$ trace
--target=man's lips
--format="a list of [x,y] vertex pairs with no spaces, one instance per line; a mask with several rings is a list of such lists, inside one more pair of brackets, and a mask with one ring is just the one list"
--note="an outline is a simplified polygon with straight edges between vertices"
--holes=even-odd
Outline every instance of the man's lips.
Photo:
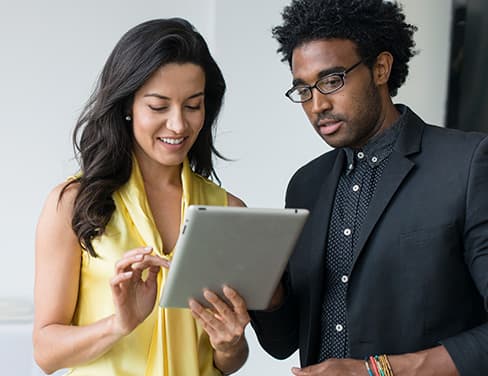
[[322,135],[330,135],[338,131],[341,126],[343,125],[343,121],[341,120],[332,120],[329,119],[325,120],[320,120],[317,125],[319,133]]

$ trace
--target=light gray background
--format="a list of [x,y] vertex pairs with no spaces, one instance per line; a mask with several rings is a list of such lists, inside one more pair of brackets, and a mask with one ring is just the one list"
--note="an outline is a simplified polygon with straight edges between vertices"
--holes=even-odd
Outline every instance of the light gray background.
[[[124,32],[140,22],[153,18],[181,16],[189,19],[206,38],[215,57],[222,69],[228,85],[228,92],[218,127],[217,148],[235,162],[217,162],[217,170],[225,188],[243,199],[249,206],[282,207],[285,188],[289,178],[298,167],[328,149],[313,131],[300,107],[289,102],[283,94],[290,85],[291,79],[288,67],[275,52],[277,46],[270,34],[271,27],[280,23],[280,12],[289,0],[188,0],[154,1],[88,0],[75,2],[59,0],[0,2],[0,112],[1,118],[0,157],[2,169],[0,204],[0,237],[3,241],[0,299],[18,298],[31,303],[34,274],[34,235],[37,219],[45,198],[50,189],[77,169],[72,157],[71,134],[75,120],[94,86],[95,81],[110,51]],[[420,54],[413,59],[409,78],[396,100],[408,104],[427,121],[440,125],[444,123],[450,34],[451,0],[402,0],[409,21],[420,28],[415,37]],[[250,359],[238,375],[275,374],[289,374],[290,366],[299,364],[297,354],[286,361],[274,360],[261,350],[250,328],[248,334],[251,349]],[[5,350],[0,347],[0,360]]]

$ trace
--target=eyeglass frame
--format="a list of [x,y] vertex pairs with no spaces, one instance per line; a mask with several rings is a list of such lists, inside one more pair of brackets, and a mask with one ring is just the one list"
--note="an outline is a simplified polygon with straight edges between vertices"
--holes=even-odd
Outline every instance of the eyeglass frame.
[[[342,71],[334,72],[326,75],[318,79],[313,85],[309,85],[303,84],[295,85],[286,92],[284,95],[294,103],[305,103],[313,98],[313,88],[317,89],[321,94],[325,95],[334,93],[341,89],[345,84],[346,75],[354,69],[364,62],[364,58],[350,67]],[[332,77],[332,76],[336,76],[340,77],[341,85],[334,89],[330,91],[324,92],[316,85],[320,82],[325,79]],[[305,88],[309,90],[310,96],[308,99],[297,101],[291,98],[290,95],[298,88]]]

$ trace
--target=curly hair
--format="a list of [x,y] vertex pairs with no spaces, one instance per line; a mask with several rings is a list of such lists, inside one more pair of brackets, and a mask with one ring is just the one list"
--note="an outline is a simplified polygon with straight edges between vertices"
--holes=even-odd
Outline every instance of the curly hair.
[[61,192],[59,200],[71,184],[80,183],[74,203],[72,222],[72,227],[83,249],[93,256],[97,256],[92,245],[92,240],[103,233],[115,209],[112,194],[128,180],[131,174],[132,166],[133,135],[132,124],[124,119],[132,106],[135,92],[146,82],[159,67],[171,63],[192,63],[201,67],[205,73],[205,117],[203,127],[188,154],[188,158],[193,171],[205,177],[213,177],[220,182],[215,172],[212,160],[213,156],[225,159],[214,147],[213,138],[214,126],[222,105],[226,87],[225,81],[220,69],[211,55],[205,40],[188,21],[180,18],[150,20],[136,26],[124,34],[113,50],[104,66],[96,88],[80,116],[74,130],[73,143],[82,172],[67,184]]
[[389,92],[392,97],[396,95],[399,87],[405,82],[409,70],[408,62],[416,53],[413,35],[417,27],[406,22],[402,7],[398,2],[378,0],[292,0],[291,4],[285,7],[282,13],[283,24],[272,29],[273,36],[279,43],[278,53],[283,55],[282,61],[288,61],[291,68],[291,60],[294,49],[309,41],[324,39],[345,39],[353,41],[356,45],[360,56],[368,66],[372,67],[375,59],[380,53],[386,51],[391,53],[394,59],[392,69],[388,83]]

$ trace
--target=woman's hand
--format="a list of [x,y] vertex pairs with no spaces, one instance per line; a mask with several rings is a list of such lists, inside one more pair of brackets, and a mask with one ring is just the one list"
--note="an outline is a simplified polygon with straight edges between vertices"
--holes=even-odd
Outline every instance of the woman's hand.
[[208,310],[200,304],[194,299],[190,299],[189,304],[193,317],[196,319],[208,334],[212,347],[217,351],[224,353],[233,352],[235,348],[244,338],[244,330],[250,320],[244,299],[234,290],[228,286],[224,286],[223,292],[228,301],[228,303],[223,300],[213,292],[209,290],[204,290],[204,297],[210,304],[212,308]]
[[[161,267],[169,268],[169,262],[159,256],[151,255],[152,248],[150,247],[132,249],[125,253],[122,259],[117,262],[115,266],[115,274],[110,283],[115,307],[115,312],[113,319],[114,331],[122,335],[126,335],[133,331],[142,321],[144,321],[154,308],[157,292],[157,276]],[[142,272],[147,269],[148,272],[145,281],[142,277]]]

